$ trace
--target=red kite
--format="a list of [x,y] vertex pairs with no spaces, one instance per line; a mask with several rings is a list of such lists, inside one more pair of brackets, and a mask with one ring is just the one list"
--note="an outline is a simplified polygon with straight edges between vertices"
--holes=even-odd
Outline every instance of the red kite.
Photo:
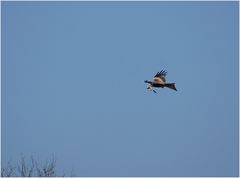
[[147,89],[154,92],[154,93],[158,93],[152,88],[154,87],[158,88],[162,88],[167,87],[176,91],[177,91],[175,84],[176,83],[166,83],[166,79],[165,79],[167,72],[165,70],[161,70],[161,71],[157,73],[154,77],[152,81],[145,80],[145,83],[148,83]]

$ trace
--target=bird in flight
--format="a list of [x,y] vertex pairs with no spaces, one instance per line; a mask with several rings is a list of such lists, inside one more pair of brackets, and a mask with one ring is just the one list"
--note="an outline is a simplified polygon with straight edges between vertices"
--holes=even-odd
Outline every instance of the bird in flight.
[[167,74],[168,73],[164,70],[161,70],[161,71],[157,73],[154,77],[152,81],[145,80],[145,81],[143,82],[148,83],[147,89],[150,91],[154,91],[152,92],[157,93],[153,88],[154,87],[158,88],[162,88],[166,87],[174,90],[177,91],[175,84],[176,83],[166,83],[166,79],[165,78]]

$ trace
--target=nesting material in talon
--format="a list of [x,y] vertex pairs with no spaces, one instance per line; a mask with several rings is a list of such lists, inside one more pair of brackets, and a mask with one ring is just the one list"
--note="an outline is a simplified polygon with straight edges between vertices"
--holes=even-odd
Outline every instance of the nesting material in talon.
[[153,89],[151,85],[150,84],[147,86],[147,90],[152,91]]

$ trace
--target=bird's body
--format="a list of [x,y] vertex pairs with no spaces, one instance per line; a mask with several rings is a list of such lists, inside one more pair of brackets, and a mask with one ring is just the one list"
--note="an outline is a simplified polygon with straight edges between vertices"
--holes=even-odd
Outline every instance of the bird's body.
[[161,70],[161,71],[157,73],[154,77],[152,81],[145,80],[147,81],[144,82],[149,84],[148,85],[147,89],[151,91],[154,91],[156,94],[156,91],[152,89],[154,88],[152,87],[161,88],[167,87],[176,91],[177,91],[175,84],[176,83],[166,83],[166,81],[165,77],[167,73],[165,70]]

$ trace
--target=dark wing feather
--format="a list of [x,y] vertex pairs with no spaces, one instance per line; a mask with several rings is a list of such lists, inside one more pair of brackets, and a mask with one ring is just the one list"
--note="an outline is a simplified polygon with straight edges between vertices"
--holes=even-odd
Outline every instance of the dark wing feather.
[[163,82],[166,82],[165,75],[166,77],[167,73],[165,70],[161,70],[161,71],[157,73],[154,77],[159,78],[163,80]]

